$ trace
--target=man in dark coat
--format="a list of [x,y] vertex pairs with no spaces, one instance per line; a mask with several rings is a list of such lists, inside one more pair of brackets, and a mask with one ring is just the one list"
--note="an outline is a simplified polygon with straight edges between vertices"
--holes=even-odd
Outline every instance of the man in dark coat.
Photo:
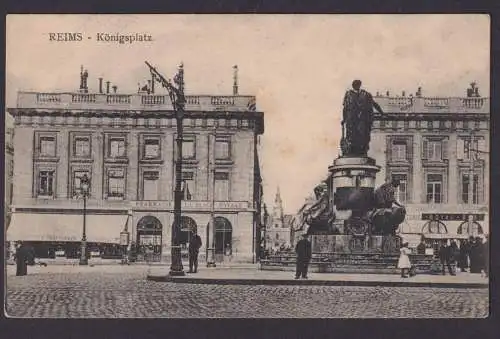
[[[197,233],[193,233],[193,234],[189,242],[188,250],[189,254],[189,269],[188,273],[197,273],[198,264],[198,260],[199,250],[202,245],[202,242],[200,237]],[[193,269],[193,265],[194,267],[194,272]]]
[[469,257],[470,255],[470,273],[481,273],[482,265],[482,258],[480,237],[479,239],[477,238],[471,237],[471,241],[470,252]]
[[27,248],[21,243],[19,243],[16,248],[16,276],[23,276],[27,275]]
[[465,239],[460,242],[459,257],[459,263],[460,271],[462,272],[466,272],[466,268],[468,268],[469,245],[469,242]]
[[442,274],[444,275],[446,274],[445,267],[446,266],[450,275],[455,275],[451,267],[452,255],[452,248],[448,245],[446,241],[443,241],[439,251],[439,255],[442,266]]
[[295,279],[299,279],[301,277],[307,279],[307,275],[308,267],[310,260],[312,256],[312,248],[311,244],[308,239],[308,234],[303,234],[303,238],[299,241],[296,246],[295,251],[297,255],[296,268],[296,272]]

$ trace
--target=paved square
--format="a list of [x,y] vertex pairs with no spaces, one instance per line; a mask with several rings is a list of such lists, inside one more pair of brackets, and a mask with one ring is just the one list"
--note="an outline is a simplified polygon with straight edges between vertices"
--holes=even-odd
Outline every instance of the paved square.
[[210,285],[155,282],[146,280],[148,268],[143,266],[74,267],[70,266],[30,268],[30,275],[23,277],[14,276],[12,267],[8,267],[6,311],[10,317],[87,318],[143,318],[304,318],[398,318],[402,317],[417,318],[465,318],[486,317],[488,313],[488,289],[405,287],[306,286]]

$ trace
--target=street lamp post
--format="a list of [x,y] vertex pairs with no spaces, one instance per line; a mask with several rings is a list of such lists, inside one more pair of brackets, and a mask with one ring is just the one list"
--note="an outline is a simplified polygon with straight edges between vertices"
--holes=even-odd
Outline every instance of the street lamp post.
[[182,96],[181,100],[178,96],[174,102],[174,107],[176,119],[177,135],[176,141],[177,147],[177,156],[175,170],[175,176],[174,219],[174,223],[172,229],[171,256],[172,257],[171,266],[169,274],[172,276],[181,276],[185,275],[183,268],[181,257],[181,248],[179,240],[179,235],[181,227],[181,205],[183,192],[182,191],[182,157],[183,135],[184,100],[183,91],[183,67],[181,63],[179,68],[178,77],[178,91]]
[[89,194],[90,180],[85,173],[80,180],[80,189],[83,196],[84,201],[83,214],[83,225],[81,245],[81,254],[80,258],[79,265],[88,265],[88,261],[86,251],[86,247],[87,243],[86,238],[86,212],[87,198]]
[[185,275],[183,268],[181,257],[181,249],[179,235],[181,227],[181,205],[183,193],[182,190],[182,163],[183,125],[183,121],[185,110],[184,81],[184,71],[182,63],[179,67],[178,72],[174,78],[174,82],[178,87],[174,87],[170,81],[165,79],[153,66],[146,61],[146,63],[155,79],[167,90],[172,103],[175,114],[177,133],[176,143],[177,147],[177,154],[175,166],[175,180],[174,203],[174,222],[172,226],[171,247],[171,264],[169,276],[181,276]]
[[127,220],[124,226],[124,230],[120,233],[120,244],[122,247],[122,264],[128,264],[128,248],[130,241],[130,234],[128,230],[128,225],[129,221],[132,216],[132,212],[128,212]]

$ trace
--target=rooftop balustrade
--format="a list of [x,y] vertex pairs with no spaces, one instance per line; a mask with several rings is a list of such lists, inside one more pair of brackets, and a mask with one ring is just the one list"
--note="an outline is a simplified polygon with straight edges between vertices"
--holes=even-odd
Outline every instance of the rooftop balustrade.
[[[105,109],[128,110],[174,110],[169,95],[128,94],[104,94],[82,93],[53,93],[31,92],[18,92],[17,108],[44,109]],[[188,95],[186,98],[186,104],[185,109],[188,111],[255,111],[255,96],[224,96],[202,95]]]

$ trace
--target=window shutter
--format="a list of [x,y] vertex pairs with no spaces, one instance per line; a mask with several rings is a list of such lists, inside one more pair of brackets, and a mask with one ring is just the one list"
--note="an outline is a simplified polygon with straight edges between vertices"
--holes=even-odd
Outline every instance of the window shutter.
[[410,162],[412,162],[413,156],[413,140],[411,137],[406,140],[406,152],[407,160]]
[[457,159],[462,160],[463,160],[465,156],[464,151],[465,143],[464,139],[460,138],[458,138],[457,143]]
[[485,159],[486,153],[482,153],[486,151],[486,142],[484,138],[480,138],[479,140],[478,138],[478,150],[479,152],[477,153],[478,157],[476,158],[481,159]]
[[444,139],[442,142],[442,159],[448,159],[448,144],[448,139]]
[[428,141],[425,139],[424,138],[422,145],[422,159],[427,159],[428,157]]

